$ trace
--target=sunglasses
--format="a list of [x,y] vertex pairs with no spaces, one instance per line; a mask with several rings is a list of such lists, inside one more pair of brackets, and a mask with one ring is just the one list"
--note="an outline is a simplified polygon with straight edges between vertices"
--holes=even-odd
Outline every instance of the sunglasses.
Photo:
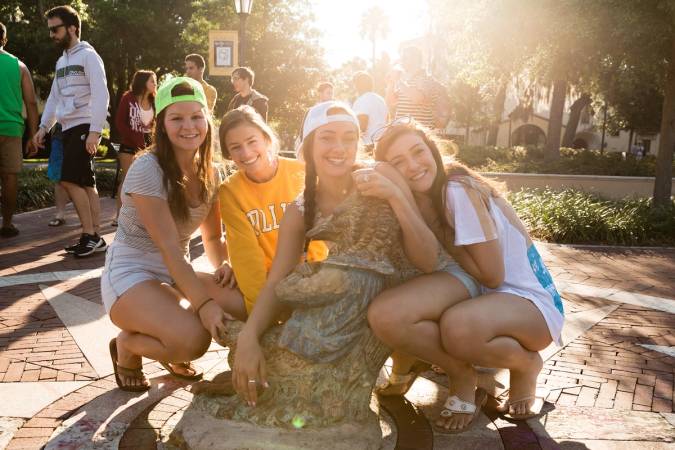
[[398,118],[379,128],[372,134],[371,138],[373,142],[378,142],[385,134],[390,128],[395,126],[402,125],[409,125],[413,123],[414,119],[409,115],[405,115],[407,116],[402,116]]
[[48,27],[48,29],[51,33],[55,33],[57,32],[59,28],[67,26],[64,24],[58,24],[60,25],[56,25]]

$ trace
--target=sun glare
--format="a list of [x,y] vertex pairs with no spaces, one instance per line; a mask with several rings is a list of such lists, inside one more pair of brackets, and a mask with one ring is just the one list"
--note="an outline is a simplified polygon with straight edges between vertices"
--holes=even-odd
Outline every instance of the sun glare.
[[389,32],[383,37],[378,37],[376,43],[376,55],[378,59],[385,51],[393,61],[398,57],[398,49],[401,43],[423,36],[427,31],[429,24],[428,12],[426,2],[415,2],[399,0],[315,0],[313,4],[317,27],[321,33],[320,43],[324,49],[327,61],[331,67],[337,68],[343,63],[356,57],[370,61],[372,56],[372,42],[360,32],[362,17],[371,7],[378,6],[385,12]]

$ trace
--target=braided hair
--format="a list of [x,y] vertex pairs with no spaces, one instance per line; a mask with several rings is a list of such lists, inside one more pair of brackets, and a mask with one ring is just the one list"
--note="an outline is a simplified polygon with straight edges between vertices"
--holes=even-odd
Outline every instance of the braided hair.
[[[316,214],[316,194],[318,182],[318,177],[313,156],[314,138],[317,130],[313,131],[304,138],[301,149],[305,164],[305,188],[303,193],[304,201],[304,219],[305,233],[313,227]],[[327,115],[350,114],[347,110],[339,106],[331,108],[327,111]],[[306,237],[304,248],[304,253],[308,250],[310,239]]]

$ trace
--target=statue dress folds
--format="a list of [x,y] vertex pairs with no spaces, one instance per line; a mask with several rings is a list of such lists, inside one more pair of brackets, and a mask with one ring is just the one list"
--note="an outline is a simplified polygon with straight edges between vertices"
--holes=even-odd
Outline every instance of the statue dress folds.
[[[291,310],[290,316],[283,325],[274,326],[264,334],[261,344],[266,360],[269,388],[260,390],[257,405],[251,408],[237,395],[215,395],[207,388],[197,395],[181,420],[165,442],[165,448],[214,449],[380,449],[382,436],[377,414],[371,410],[371,393],[379,372],[391,351],[370,332],[366,315],[369,302],[385,288],[395,285],[419,273],[410,264],[403,253],[400,226],[387,202],[353,193],[327,218],[318,217],[315,226],[306,233],[309,238],[326,241],[330,249],[328,258],[322,262],[302,263],[276,287],[277,298]],[[241,322],[229,322],[226,334],[218,340],[230,349],[228,361],[232,367]],[[193,415],[190,425],[184,420],[188,414]]]

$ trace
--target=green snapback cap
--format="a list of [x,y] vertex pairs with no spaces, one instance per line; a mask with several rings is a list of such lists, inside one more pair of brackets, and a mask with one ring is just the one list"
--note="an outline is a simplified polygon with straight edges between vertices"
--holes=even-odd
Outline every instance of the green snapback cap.
[[[157,114],[170,105],[179,102],[195,101],[200,103],[203,107],[208,109],[206,97],[201,83],[189,77],[173,77],[163,82],[161,86],[157,89],[157,94],[155,98],[155,110]],[[171,92],[178,84],[188,83],[193,89],[194,93],[186,95],[172,96]]]

